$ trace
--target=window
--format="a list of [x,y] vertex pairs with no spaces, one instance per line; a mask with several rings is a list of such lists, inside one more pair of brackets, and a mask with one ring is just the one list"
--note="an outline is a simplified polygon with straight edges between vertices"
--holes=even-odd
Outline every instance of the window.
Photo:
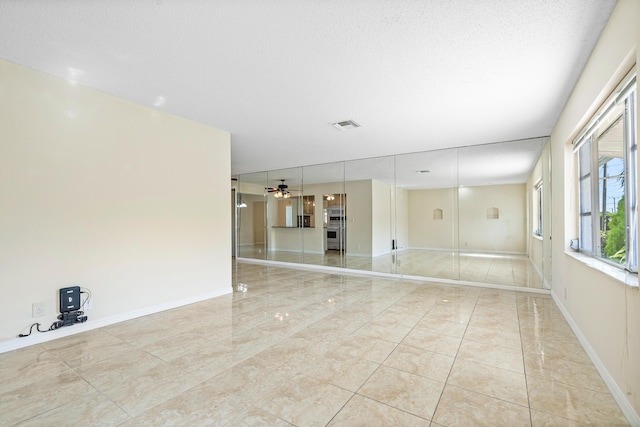
[[543,205],[542,207],[543,199],[543,185],[541,181],[535,186],[534,197],[534,210],[533,214],[534,220],[534,227],[533,234],[536,236],[542,236],[543,228]]
[[632,272],[637,272],[637,245],[638,241],[637,224],[637,190],[636,186],[637,158],[636,87],[635,75],[623,84],[621,89],[595,116],[576,141],[578,169],[579,217],[579,250],[609,263],[623,267]]

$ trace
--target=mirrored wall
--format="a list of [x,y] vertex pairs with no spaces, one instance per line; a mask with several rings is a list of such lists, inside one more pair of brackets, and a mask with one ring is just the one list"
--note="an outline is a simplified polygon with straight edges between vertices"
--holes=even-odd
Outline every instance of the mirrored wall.
[[550,287],[550,154],[547,137],[517,141],[365,159],[239,175],[236,190],[236,256],[240,259],[255,259],[336,267],[409,276],[544,289]]

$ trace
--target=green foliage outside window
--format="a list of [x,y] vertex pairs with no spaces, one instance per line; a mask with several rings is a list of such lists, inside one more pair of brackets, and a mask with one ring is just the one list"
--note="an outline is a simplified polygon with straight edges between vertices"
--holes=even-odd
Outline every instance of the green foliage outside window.
[[606,235],[606,240],[605,253],[608,258],[622,261],[621,252],[624,254],[626,229],[625,218],[625,209],[624,196],[617,202],[617,211],[612,214],[608,222],[608,231]]

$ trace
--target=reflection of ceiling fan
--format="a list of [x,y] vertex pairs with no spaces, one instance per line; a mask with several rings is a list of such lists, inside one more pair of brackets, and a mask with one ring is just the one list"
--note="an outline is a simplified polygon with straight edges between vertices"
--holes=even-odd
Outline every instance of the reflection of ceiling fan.
[[285,179],[281,179],[281,184],[280,184],[276,187],[266,187],[265,189],[270,193],[274,193],[274,197],[279,198],[290,198],[292,194],[291,193],[288,189],[288,186],[284,183]]

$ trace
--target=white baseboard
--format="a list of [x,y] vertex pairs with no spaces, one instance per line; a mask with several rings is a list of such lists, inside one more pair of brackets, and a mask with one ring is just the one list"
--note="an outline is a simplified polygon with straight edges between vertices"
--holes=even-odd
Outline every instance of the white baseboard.
[[607,386],[613,397],[620,407],[624,415],[627,419],[631,426],[640,427],[640,415],[636,412],[624,393],[620,388],[604,364],[600,359],[595,350],[591,346],[577,324],[574,320],[553,289],[551,289],[551,296],[567,321],[584,349]]
[[0,343],[0,354],[6,352],[80,333],[140,317],[175,308],[232,293],[233,290],[230,287],[228,291],[223,291],[213,292],[193,297],[173,301],[148,307],[95,320],[91,319],[91,312],[87,313],[88,319],[86,323],[80,323],[58,329],[45,333],[39,333],[35,332],[30,336],[21,338],[17,338]]
[[381,256],[390,255],[393,253],[390,251],[384,251],[386,252],[382,252],[372,253],[371,258],[375,258]]

